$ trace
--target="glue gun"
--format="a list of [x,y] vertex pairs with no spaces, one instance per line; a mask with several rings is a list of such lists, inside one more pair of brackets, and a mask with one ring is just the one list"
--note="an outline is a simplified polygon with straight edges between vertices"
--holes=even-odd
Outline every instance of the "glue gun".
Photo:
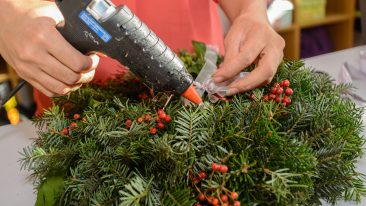
[[187,71],[183,63],[171,49],[165,45],[163,41],[142,22],[128,7],[124,5],[116,7],[113,3],[107,0],[56,0],[57,5],[64,17],[64,23],[57,28],[64,38],[77,49],[83,53],[96,52],[102,53],[118,61],[127,67],[136,75],[149,87],[159,91],[170,92],[176,95],[180,95],[194,103],[199,104],[203,102],[193,86],[193,78]]

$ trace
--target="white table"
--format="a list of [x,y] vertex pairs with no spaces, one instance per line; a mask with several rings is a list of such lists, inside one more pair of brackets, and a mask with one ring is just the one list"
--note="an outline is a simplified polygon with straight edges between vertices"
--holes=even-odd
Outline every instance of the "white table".
[[[30,139],[36,137],[35,129],[30,122],[24,122],[17,126],[8,126],[0,127],[0,165],[2,165],[0,179],[0,206],[33,206],[36,198],[31,182],[27,180],[28,173],[24,171],[20,171],[20,166],[18,161],[21,156],[19,153],[25,147],[31,144],[32,140]],[[366,51],[366,46],[329,54],[323,55],[305,60],[306,64],[315,68],[318,70],[327,72],[335,78],[337,77],[342,64],[346,61],[356,61],[360,50],[365,49]],[[360,160],[357,170],[366,174],[366,158]],[[366,91],[366,83],[358,86],[361,91]],[[356,204],[340,202],[338,205],[343,206],[354,205]],[[366,205],[366,199],[360,204],[358,205]],[[366,114],[363,119],[366,127]],[[363,133],[366,137],[366,132]]]
[[22,123],[17,126],[6,126],[0,127],[0,163],[1,167],[0,174],[0,206],[29,206],[34,205],[36,197],[33,188],[32,182],[28,179],[29,173],[26,171],[20,171],[20,165],[18,161],[21,156],[19,152],[25,147],[31,145],[32,141],[31,138],[36,138],[37,136],[35,130],[30,121]]

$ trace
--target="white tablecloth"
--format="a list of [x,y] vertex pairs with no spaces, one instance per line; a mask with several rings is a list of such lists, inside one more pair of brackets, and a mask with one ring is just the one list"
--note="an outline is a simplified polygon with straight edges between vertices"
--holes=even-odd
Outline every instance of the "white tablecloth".
[[[25,147],[31,144],[31,139],[36,137],[35,129],[30,122],[24,122],[17,126],[6,126],[0,127],[0,165],[2,165],[0,174],[0,206],[33,206],[36,198],[31,182],[27,179],[28,173],[24,171],[20,171],[20,166],[18,161],[21,156],[19,153]],[[346,61],[356,61],[360,50],[365,49],[366,51],[366,46],[362,47],[359,47],[343,51],[316,57],[305,60],[306,64],[315,68],[318,70],[327,72],[336,78],[340,69],[342,64]],[[366,158],[359,160],[358,171],[362,172],[366,175]],[[356,86],[362,91],[366,91],[366,83]],[[354,205],[356,204],[340,202],[337,205],[343,206]],[[366,199],[364,199],[360,205],[366,205]],[[364,122],[366,127],[366,115],[364,115]],[[363,133],[366,137],[366,132]]]

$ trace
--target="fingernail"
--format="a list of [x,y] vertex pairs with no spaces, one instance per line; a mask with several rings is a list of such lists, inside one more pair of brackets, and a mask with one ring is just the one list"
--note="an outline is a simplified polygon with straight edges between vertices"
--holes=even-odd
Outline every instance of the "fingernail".
[[70,92],[73,92],[79,89],[82,85],[79,85],[79,86],[72,88],[71,88]]
[[238,93],[240,91],[238,89],[234,88],[230,88],[226,93],[227,96],[231,96]]
[[219,83],[223,81],[224,79],[224,77],[220,76],[216,77],[213,77],[213,79],[215,83]]
[[84,73],[81,74],[81,79],[80,77],[79,83],[86,83],[90,82],[93,78],[95,74],[95,70],[91,70],[91,71]]
[[98,55],[94,54],[90,55],[90,56],[92,60],[92,65],[90,69],[92,70],[96,69],[99,63],[99,61],[100,59]]
[[70,88],[66,88],[63,90],[63,94],[65,94],[65,95],[69,93],[71,90]]

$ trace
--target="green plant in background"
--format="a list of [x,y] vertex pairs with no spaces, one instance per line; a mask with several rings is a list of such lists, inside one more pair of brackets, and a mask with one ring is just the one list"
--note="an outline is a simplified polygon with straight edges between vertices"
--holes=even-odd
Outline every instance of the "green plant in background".
[[[340,199],[359,201],[366,193],[363,181],[363,175],[355,171],[355,163],[362,155],[363,139],[361,135],[362,127],[361,118],[363,111],[348,99],[342,98],[341,93],[351,88],[346,85],[334,85],[329,76],[304,68],[303,62],[288,61],[281,64],[272,84],[247,93],[234,96],[232,100],[211,104],[206,101],[200,106],[183,106],[182,101],[165,93],[153,94],[130,75],[122,75],[104,85],[89,85],[63,98],[55,99],[56,105],[33,122],[39,129],[39,137],[32,146],[25,148],[21,162],[23,167],[32,171],[38,193],[37,205],[188,205],[319,205],[321,198],[333,204]],[[205,45],[195,42],[196,53],[192,54],[185,51],[180,53],[190,72],[197,75],[204,62]]]

